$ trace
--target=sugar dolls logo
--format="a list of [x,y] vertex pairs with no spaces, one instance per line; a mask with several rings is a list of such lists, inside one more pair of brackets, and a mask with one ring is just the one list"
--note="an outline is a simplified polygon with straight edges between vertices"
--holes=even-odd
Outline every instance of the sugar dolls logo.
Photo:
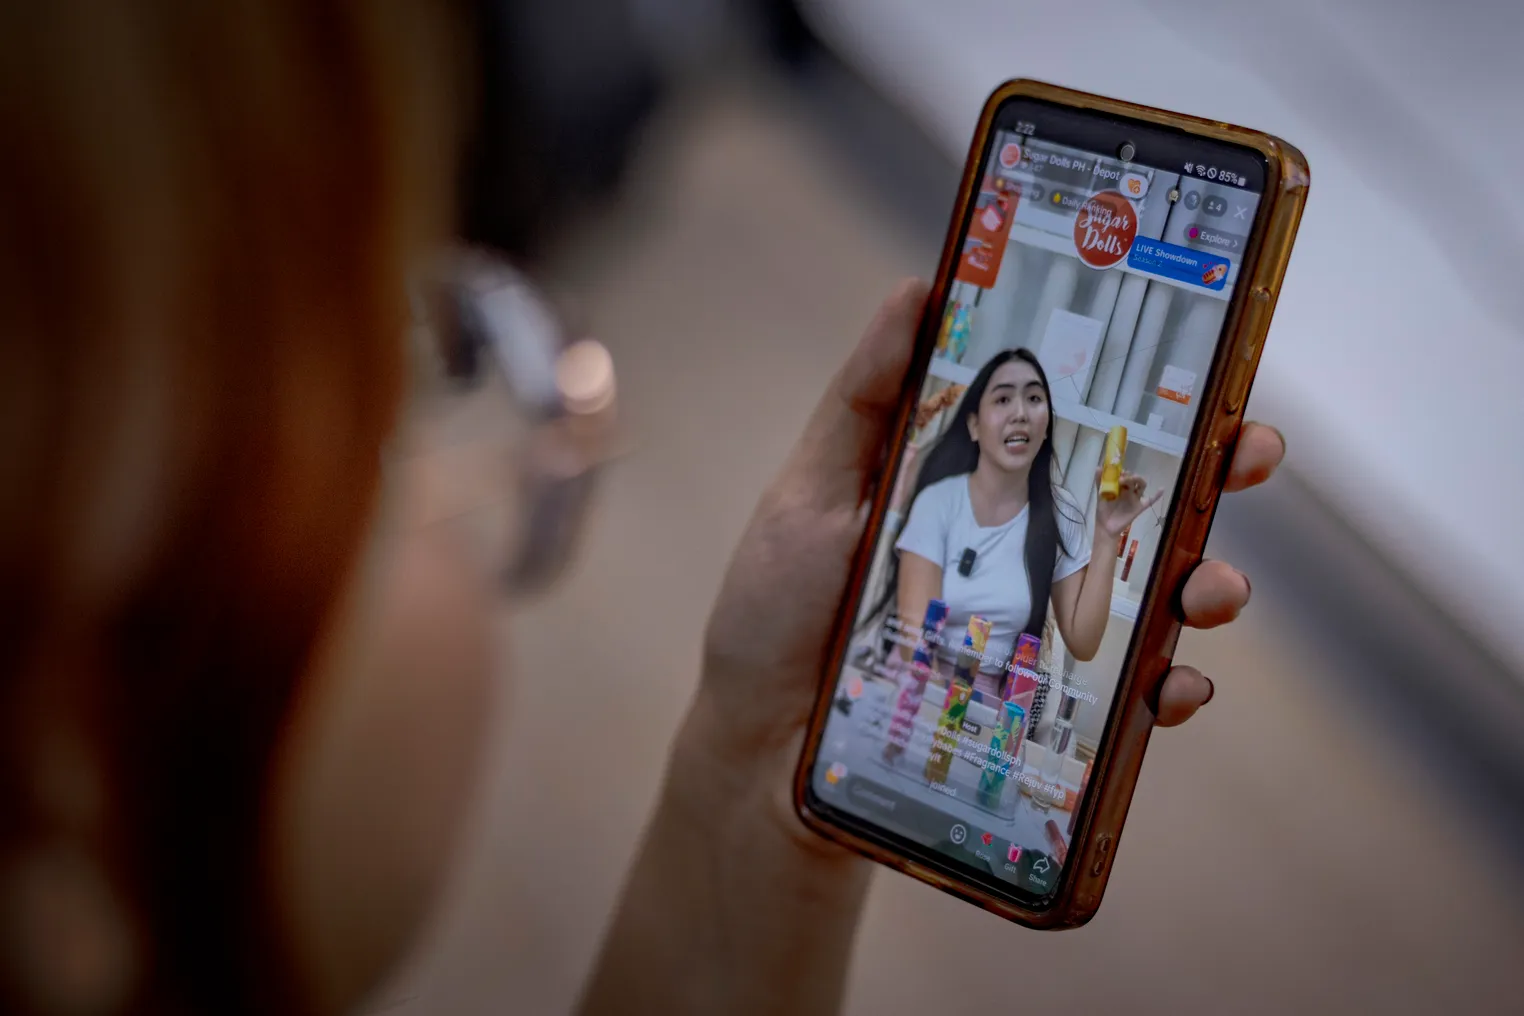
[[1136,213],[1130,202],[1119,191],[1109,190],[1097,193],[1085,201],[1076,216],[1074,231],[1074,240],[1078,255],[1082,261],[1093,268],[1104,269],[1113,266],[1126,257],[1137,235]]

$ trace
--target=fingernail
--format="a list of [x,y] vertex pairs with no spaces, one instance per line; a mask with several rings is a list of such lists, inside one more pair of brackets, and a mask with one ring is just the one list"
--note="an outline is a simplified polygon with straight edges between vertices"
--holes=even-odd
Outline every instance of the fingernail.
[[1204,706],[1211,701],[1215,694],[1215,684],[1210,678],[1203,675],[1203,679],[1207,681],[1209,689],[1207,697],[1202,701],[1201,705]]
[[1247,605],[1250,599],[1252,599],[1252,584],[1248,575],[1240,571],[1238,573],[1245,583],[1246,591],[1245,606]]
[[1284,456],[1287,448],[1287,442],[1284,433],[1279,428],[1272,425],[1268,425],[1281,441]]

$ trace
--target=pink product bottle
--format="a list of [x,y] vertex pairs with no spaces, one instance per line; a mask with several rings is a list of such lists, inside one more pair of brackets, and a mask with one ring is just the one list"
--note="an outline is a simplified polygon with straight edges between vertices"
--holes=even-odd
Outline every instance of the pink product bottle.
[[895,706],[889,722],[886,742],[883,753],[885,761],[892,762],[906,751],[913,731],[914,721],[919,712],[948,612],[948,606],[943,600],[934,599],[928,602],[921,635],[909,665],[901,669]]
[[1041,640],[1035,636],[1024,633],[1018,636],[1002,693],[1002,699],[1020,706],[1023,722],[1021,727],[1015,730],[1007,749],[1012,756],[1017,755],[1029,727],[1036,719],[1033,713],[1037,691],[1041,684],[1037,669],[1041,648]]
[[1013,649],[1012,658],[1008,668],[1005,685],[1002,690],[1002,698],[1009,701],[1016,692],[1026,690],[1023,681],[1035,689],[1037,680],[1036,672],[1041,652],[1041,639],[1028,633],[1022,633],[1018,637]]

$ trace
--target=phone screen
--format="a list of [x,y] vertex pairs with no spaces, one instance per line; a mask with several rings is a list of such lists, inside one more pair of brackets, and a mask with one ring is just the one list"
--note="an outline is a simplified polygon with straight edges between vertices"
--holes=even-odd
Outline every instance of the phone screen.
[[938,331],[902,458],[893,467],[891,498],[854,611],[853,635],[835,669],[833,699],[811,775],[812,805],[932,866],[952,870],[1028,907],[1041,908],[1057,893],[1096,753],[1107,735],[1113,704],[1169,516],[1176,508],[1184,460],[1245,251],[1251,248],[1267,169],[1258,152],[1163,128],[1024,98],[1002,107],[983,158],[977,198],[965,219],[945,305],[933,309]]

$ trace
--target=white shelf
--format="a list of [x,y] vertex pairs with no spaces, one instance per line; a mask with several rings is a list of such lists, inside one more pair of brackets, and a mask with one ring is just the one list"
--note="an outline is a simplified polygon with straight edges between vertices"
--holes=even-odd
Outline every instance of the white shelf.
[[1164,453],[1176,458],[1183,458],[1188,444],[1187,439],[1074,402],[1066,400],[1054,399],[1052,403],[1053,411],[1059,418],[1104,433],[1119,425],[1127,428],[1128,443],[1141,445]]
[[954,383],[966,386],[970,384],[977,374],[976,370],[962,365],[944,357],[934,356],[928,369],[931,375]]
[[[1057,417],[1103,433],[1118,425],[1125,426],[1128,432],[1128,441],[1162,452],[1176,458],[1183,458],[1188,443],[1187,439],[1068,400],[1054,399],[1052,403],[1053,411]],[[976,370],[942,357],[933,357],[928,370],[931,375],[958,384],[969,385],[977,374]]]
[[[1013,222],[1008,235],[1008,245],[1018,243],[1053,253],[1079,258],[1073,237],[1061,235],[1020,222]],[[1125,264],[1120,264],[1121,270],[1127,271]]]

